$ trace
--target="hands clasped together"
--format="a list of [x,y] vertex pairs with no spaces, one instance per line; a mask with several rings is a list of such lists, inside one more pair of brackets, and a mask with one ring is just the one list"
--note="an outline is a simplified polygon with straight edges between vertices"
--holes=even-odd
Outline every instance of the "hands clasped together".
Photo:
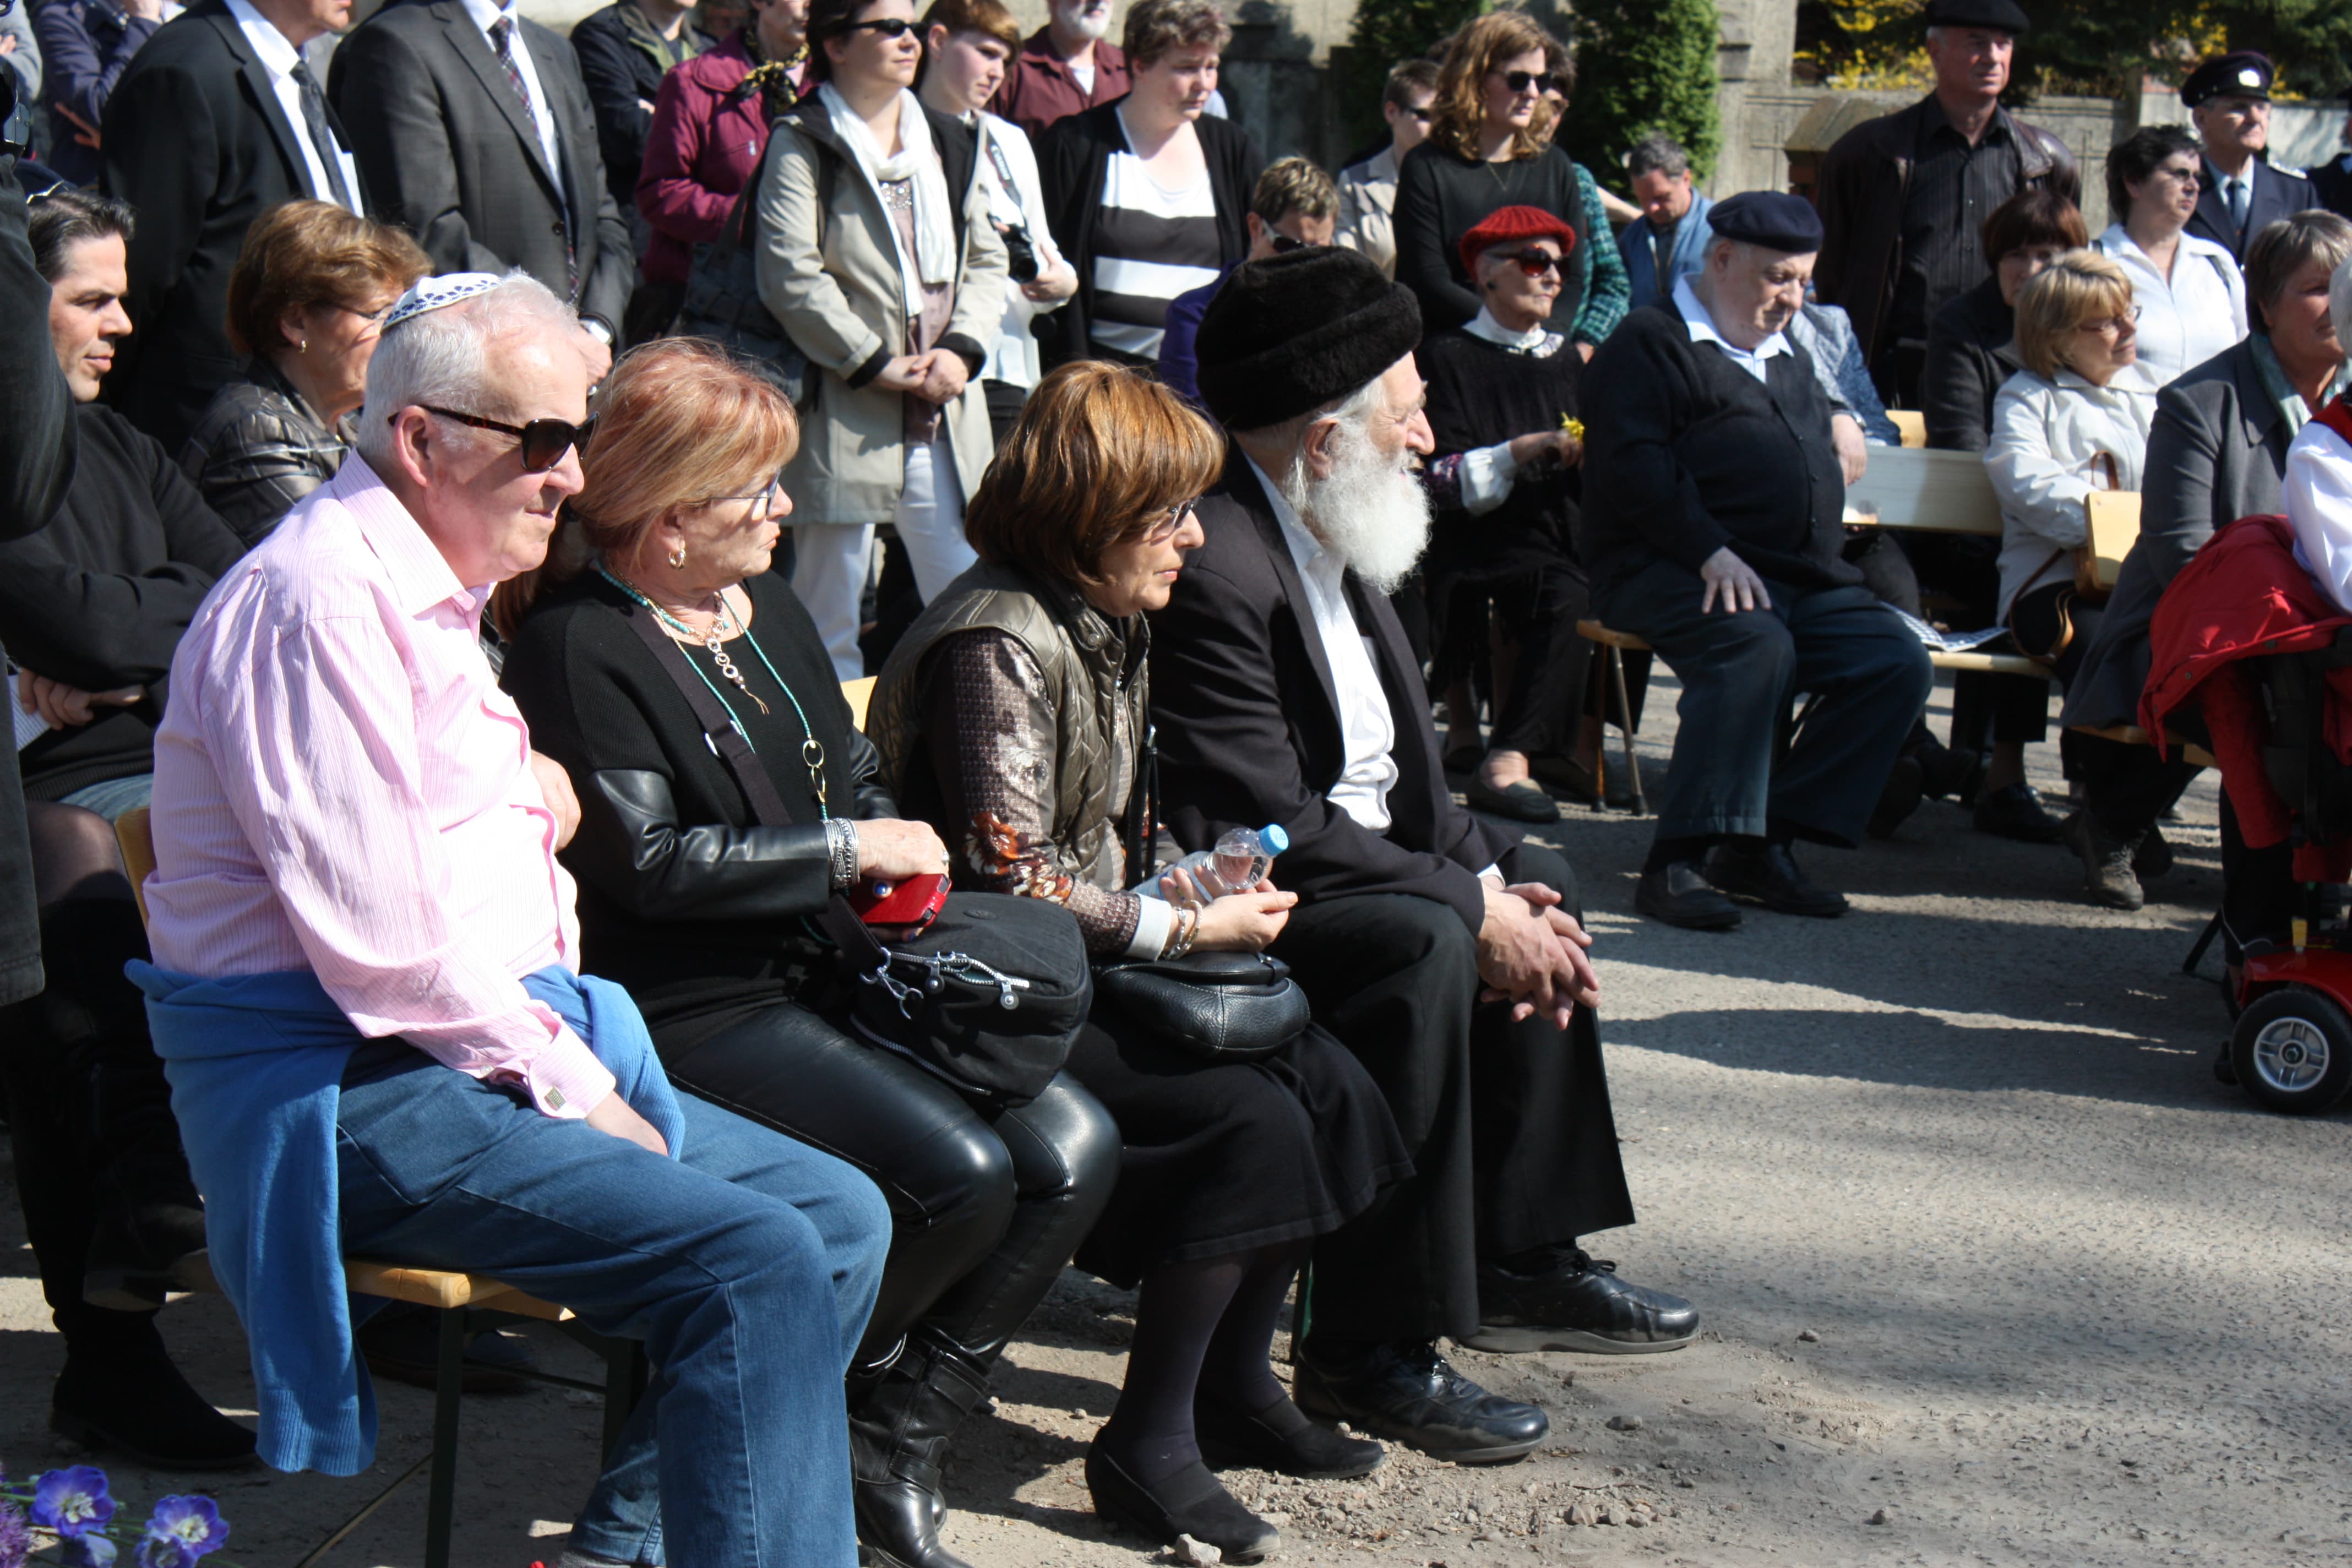
[[1486,918],[1477,938],[1477,970],[1484,987],[1481,1001],[1509,1001],[1514,1022],[1542,1015],[1561,1029],[1567,1029],[1575,1005],[1597,1006],[1599,981],[1587,955],[1592,938],[1561,907],[1561,894],[1542,882],[1503,886],[1486,880]]

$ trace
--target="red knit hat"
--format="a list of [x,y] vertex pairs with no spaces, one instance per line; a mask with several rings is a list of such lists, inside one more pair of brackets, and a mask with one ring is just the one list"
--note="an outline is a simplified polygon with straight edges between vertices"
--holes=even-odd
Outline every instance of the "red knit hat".
[[1458,252],[1466,273],[1475,273],[1477,255],[1491,247],[1514,241],[1549,237],[1560,244],[1563,258],[1572,254],[1577,239],[1576,232],[1560,217],[1538,207],[1521,205],[1503,207],[1487,216],[1461,237]]

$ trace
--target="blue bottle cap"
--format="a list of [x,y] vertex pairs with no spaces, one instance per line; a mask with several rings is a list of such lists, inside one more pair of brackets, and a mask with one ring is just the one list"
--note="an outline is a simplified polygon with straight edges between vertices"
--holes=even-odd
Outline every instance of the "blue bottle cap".
[[1286,829],[1278,825],[1269,825],[1260,830],[1259,837],[1262,849],[1270,856],[1276,856],[1287,850],[1290,841]]

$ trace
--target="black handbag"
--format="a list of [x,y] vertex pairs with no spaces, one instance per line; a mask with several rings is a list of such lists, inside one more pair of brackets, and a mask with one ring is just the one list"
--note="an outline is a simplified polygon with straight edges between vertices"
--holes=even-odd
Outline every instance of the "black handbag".
[[1144,960],[1107,966],[1095,976],[1095,992],[1153,1038],[1213,1062],[1250,1060],[1277,1053],[1302,1035],[1311,1021],[1310,1002],[1282,963],[1263,953],[1212,952],[1191,953],[1176,960]]
[[[837,891],[829,898],[823,920],[850,992],[853,1026],[884,1047],[902,1051],[968,1092],[1010,1107],[1028,1103],[1059,1073],[1093,1003],[1093,982],[1082,935],[1066,910],[1042,900],[999,895],[950,893],[940,915],[918,935],[886,945]],[[711,748],[733,775],[758,824],[782,826],[793,821],[770,775],[724,706],[695,673],[679,647],[639,606],[622,612],[691,706]]]
[[814,404],[821,376],[767,308],[759,295],[754,246],[758,196],[773,147],[773,134],[731,210],[718,240],[696,243],[675,329],[676,334],[716,341],[751,368],[777,384],[805,421]]

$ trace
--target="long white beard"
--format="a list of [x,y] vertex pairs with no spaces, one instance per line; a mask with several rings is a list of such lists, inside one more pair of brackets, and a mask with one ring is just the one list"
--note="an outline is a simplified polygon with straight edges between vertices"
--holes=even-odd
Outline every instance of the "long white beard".
[[1307,476],[1303,458],[1294,462],[1280,485],[1286,500],[1340,563],[1382,595],[1392,592],[1410,575],[1427,546],[1432,521],[1428,497],[1409,468],[1410,454],[1385,455],[1364,435],[1341,429],[1330,477],[1318,481]]
[[1098,41],[1107,36],[1110,23],[1110,12],[1108,6],[1090,16],[1083,4],[1055,6],[1055,18],[1066,31],[1091,41]]

